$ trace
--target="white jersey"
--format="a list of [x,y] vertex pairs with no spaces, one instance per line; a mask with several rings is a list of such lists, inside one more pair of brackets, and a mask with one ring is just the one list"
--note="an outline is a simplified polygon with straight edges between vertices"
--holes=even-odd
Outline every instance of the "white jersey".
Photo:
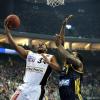
[[[24,82],[26,83],[30,83],[38,85],[40,84],[47,70],[48,66],[48,64],[44,62],[42,55],[37,53],[33,53],[32,51],[29,51],[26,61],[26,70],[24,78]],[[44,54],[48,59],[50,61],[52,57],[52,55],[46,54]]]

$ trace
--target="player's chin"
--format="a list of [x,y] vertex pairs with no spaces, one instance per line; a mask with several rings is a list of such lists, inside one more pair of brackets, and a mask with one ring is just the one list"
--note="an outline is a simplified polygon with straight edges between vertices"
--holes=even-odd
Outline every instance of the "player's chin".
[[46,51],[43,49],[38,49],[37,52],[40,53],[44,53]]

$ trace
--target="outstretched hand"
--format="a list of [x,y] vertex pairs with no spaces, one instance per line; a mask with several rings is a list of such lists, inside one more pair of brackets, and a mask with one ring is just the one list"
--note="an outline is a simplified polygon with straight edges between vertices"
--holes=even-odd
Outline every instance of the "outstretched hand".
[[74,16],[73,15],[69,15],[67,18],[66,16],[62,24],[59,34],[56,34],[56,39],[55,40],[56,46],[62,45],[63,46],[64,46],[65,36],[65,27],[67,23],[69,20],[70,19]]
[[43,54],[41,54],[45,63],[50,64],[50,62],[46,56],[42,53]]
[[66,16],[62,24],[65,26],[67,23],[69,19],[73,17],[73,15],[69,15],[67,18]]
[[4,20],[4,26],[5,32],[3,33],[9,33],[10,31],[7,25],[8,25],[7,21],[5,20]]

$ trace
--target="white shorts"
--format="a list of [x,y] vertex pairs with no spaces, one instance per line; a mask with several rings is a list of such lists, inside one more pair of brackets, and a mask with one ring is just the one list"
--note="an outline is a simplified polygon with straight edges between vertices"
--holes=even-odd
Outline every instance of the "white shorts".
[[[42,100],[44,99],[40,99],[42,92],[41,85],[35,85],[27,83],[24,83],[26,84],[22,84],[21,87],[20,85],[12,97],[11,100]],[[43,94],[44,96],[44,93]],[[43,96],[42,95],[42,97],[43,97]]]

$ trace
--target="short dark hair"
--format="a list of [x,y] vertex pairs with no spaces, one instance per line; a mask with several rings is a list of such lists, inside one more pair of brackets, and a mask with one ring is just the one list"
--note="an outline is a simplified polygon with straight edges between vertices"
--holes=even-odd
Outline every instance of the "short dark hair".
[[83,55],[82,57],[82,53],[81,55],[77,50],[66,49],[69,53],[73,54],[73,52],[77,52],[77,56],[83,63],[84,60]]
[[77,53],[77,57],[83,62],[84,61],[83,56],[79,53]]

